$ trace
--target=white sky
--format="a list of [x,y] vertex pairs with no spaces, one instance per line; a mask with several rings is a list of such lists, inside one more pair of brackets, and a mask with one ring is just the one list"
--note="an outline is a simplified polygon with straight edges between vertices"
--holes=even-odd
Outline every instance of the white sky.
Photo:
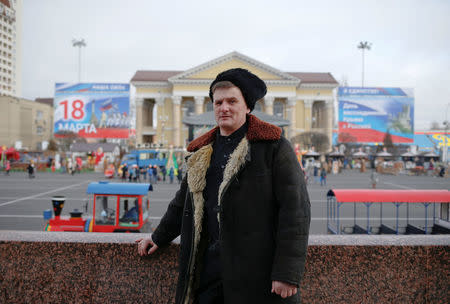
[[96,0],[23,0],[22,96],[29,99],[54,96],[54,82],[76,82],[78,78],[78,49],[71,45],[72,38],[84,38],[88,46],[82,49],[82,82],[129,82],[136,70],[186,70],[233,51],[239,52],[285,72],[331,72],[338,82],[345,78],[350,86],[361,86],[361,52],[356,45],[361,41],[372,42],[372,49],[365,55],[365,86],[410,87],[415,88],[415,129],[420,130],[429,127],[431,121],[443,122],[450,103],[450,0],[438,0],[315,1],[307,0],[250,1],[242,0],[210,1]]

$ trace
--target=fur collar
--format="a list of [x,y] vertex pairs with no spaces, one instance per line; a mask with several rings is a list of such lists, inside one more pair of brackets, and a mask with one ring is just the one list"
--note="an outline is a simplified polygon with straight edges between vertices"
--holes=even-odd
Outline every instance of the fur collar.
[[[248,130],[246,136],[249,142],[255,141],[278,140],[281,136],[281,128],[271,124],[265,122],[259,119],[255,116],[251,114],[247,114]],[[205,134],[196,139],[191,142],[187,148],[187,151],[192,152],[196,151],[202,147],[207,145],[214,141],[216,134],[220,128],[217,126]]]

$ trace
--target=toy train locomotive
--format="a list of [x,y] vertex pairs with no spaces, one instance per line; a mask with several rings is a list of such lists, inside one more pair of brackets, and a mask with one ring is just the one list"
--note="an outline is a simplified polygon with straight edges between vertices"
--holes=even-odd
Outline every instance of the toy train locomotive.
[[[153,190],[151,184],[112,183],[102,181],[90,183],[87,188],[87,194],[91,195],[92,209],[91,215],[84,217],[82,212],[76,209],[70,213],[70,217],[62,217],[61,214],[65,201],[65,197],[61,196],[56,196],[52,197],[52,201],[54,216],[52,219],[51,210],[44,210],[44,219],[48,221],[44,231],[97,232],[150,232],[151,226],[149,219],[149,191]],[[89,204],[85,206],[86,213]]]

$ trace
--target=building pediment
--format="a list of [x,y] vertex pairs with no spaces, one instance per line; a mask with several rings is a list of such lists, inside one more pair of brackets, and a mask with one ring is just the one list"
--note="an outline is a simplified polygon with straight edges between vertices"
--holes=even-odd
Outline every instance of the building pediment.
[[298,86],[300,82],[299,79],[289,74],[267,65],[254,59],[237,52],[233,52],[223,56],[212,60],[169,78],[168,81],[173,84],[209,84],[214,80],[218,73],[231,68],[243,68],[247,69],[265,81],[269,85],[287,85]]

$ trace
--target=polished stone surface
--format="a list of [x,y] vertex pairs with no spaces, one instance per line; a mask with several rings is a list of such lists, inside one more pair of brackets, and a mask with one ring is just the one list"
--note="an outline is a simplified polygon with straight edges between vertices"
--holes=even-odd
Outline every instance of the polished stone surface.
[[[139,257],[134,241],[143,234],[121,234],[0,231],[0,303],[173,303],[176,285],[178,245],[174,244],[159,250],[151,257]],[[305,275],[302,282],[301,291],[304,303],[450,303],[450,289],[449,236],[334,236],[322,235],[310,237]]]

